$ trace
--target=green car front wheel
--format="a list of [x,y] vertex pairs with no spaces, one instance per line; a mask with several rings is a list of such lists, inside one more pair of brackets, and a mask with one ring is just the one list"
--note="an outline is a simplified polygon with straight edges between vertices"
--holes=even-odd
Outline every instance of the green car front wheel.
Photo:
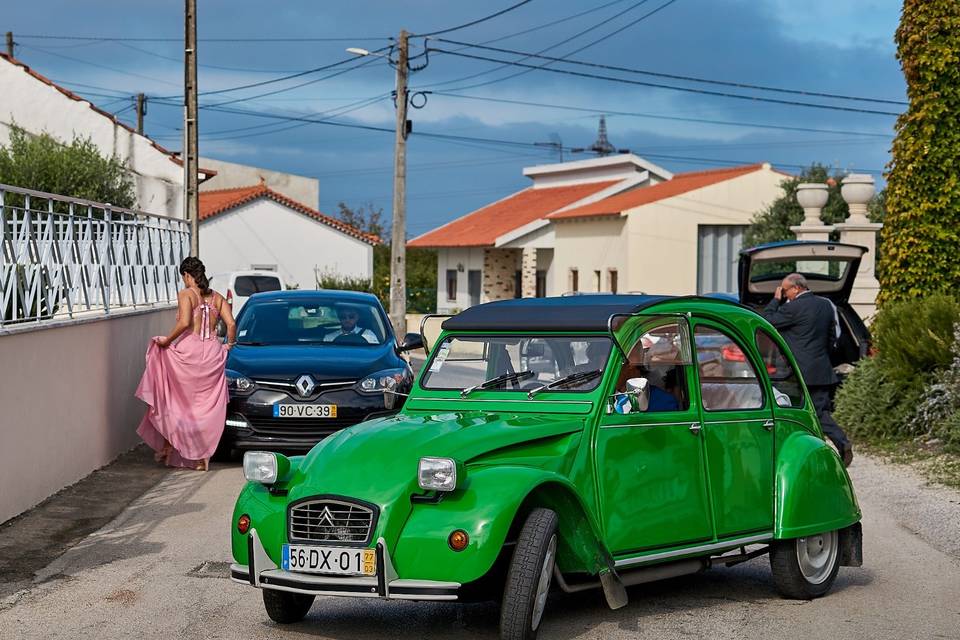
[[315,600],[315,596],[303,594],[292,593],[270,589],[262,589],[263,602],[268,616],[274,621],[281,624],[289,624],[301,621],[306,616]]
[[558,516],[554,511],[538,507],[530,513],[521,530],[509,567],[501,608],[500,636],[502,640],[534,640],[537,636],[551,584],[556,555]]

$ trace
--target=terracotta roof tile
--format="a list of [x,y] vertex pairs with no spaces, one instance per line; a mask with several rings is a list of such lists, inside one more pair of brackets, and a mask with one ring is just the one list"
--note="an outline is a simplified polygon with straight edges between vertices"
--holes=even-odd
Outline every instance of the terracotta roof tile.
[[575,218],[618,215],[624,211],[672,197],[760,170],[765,166],[760,163],[749,165],[677,174],[670,180],[654,185],[617,194],[590,204],[554,213],[547,216],[550,220],[557,220]]
[[603,181],[567,186],[543,188],[528,188],[477,210],[418,237],[407,243],[411,247],[462,247],[493,246],[498,237],[544,217],[557,210],[575,203],[615,184],[620,181]]
[[339,231],[373,245],[381,244],[381,239],[377,236],[363,232],[341,221],[321,213],[281,194],[263,185],[217,190],[203,191],[199,193],[199,217],[202,222],[237,207],[251,202],[259,198],[267,198],[310,217]]

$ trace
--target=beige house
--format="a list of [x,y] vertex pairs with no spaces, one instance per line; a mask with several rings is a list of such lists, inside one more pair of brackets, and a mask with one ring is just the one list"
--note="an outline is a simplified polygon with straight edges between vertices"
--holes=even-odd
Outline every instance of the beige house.
[[686,294],[735,291],[737,262],[743,234],[752,217],[779,196],[784,175],[766,163],[674,175],[634,155],[618,155],[584,161],[526,168],[524,172],[535,184],[412,240],[409,246],[438,248],[438,313],[454,312],[480,302],[506,298],[559,295],[569,292],[632,292]]

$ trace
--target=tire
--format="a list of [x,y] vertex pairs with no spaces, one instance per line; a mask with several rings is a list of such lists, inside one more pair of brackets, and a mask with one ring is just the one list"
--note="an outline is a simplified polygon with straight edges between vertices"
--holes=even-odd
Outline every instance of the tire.
[[537,636],[551,582],[556,555],[558,518],[556,513],[549,509],[537,508],[530,513],[522,528],[508,569],[501,607],[500,636],[502,640],[534,640]]
[[262,595],[265,608],[268,615],[274,622],[281,624],[288,624],[301,621],[308,613],[315,599],[315,596],[267,589],[262,589]]
[[837,530],[806,537],[772,542],[770,553],[770,559],[773,578],[777,591],[785,598],[808,600],[825,595],[830,589],[837,575],[840,564],[839,536]]

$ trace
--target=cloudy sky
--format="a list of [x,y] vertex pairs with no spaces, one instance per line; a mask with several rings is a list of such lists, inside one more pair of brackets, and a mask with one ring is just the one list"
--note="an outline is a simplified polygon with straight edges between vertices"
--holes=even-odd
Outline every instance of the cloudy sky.
[[[522,167],[559,160],[559,150],[538,143],[562,143],[565,160],[590,157],[571,150],[594,142],[600,113],[607,115],[610,142],[675,172],[766,160],[789,172],[816,161],[844,170],[879,174],[887,162],[895,115],[904,109],[905,89],[892,42],[901,6],[893,0],[585,0],[533,0],[495,19],[436,36],[411,39],[416,70],[410,81],[423,108],[410,110],[415,130],[409,141],[408,230],[412,237],[527,185]],[[391,208],[393,133],[393,103],[394,72],[385,58],[366,57],[282,81],[283,77],[328,66],[349,58],[345,48],[386,49],[401,28],[420,35],[455,27],[515,4],[519,0],[490,0],[484,3],[429,0],[276,1],[198,0],[202,155],[316,177],[320,180],[320,209],[334,213],[337,202]],[[183,1],[34,0],[5,6],[0,31],[13,31],[19,59],[128,122],[134,122],[131,96],[141,91],[149,97],[145,131],[173,151],[181,147]],[[620,79],[607,80],[507,65],[489,59],[539,66],[550,61],[522,55],[535,53],[618,67],[628,71],[552,62],[547,68]],[[716,82],[790,90],[778,92]],[[703,92],[733,94],[751,99],[712,95]]]

